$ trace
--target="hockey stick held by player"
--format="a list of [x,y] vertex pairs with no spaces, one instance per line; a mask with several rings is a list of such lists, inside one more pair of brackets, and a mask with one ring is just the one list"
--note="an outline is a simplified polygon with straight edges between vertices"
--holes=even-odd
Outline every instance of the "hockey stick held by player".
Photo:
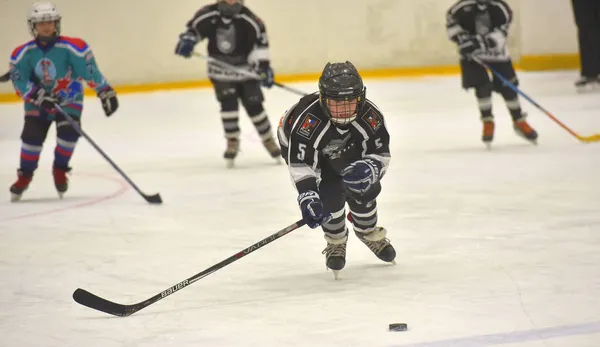
[[382,114],[373,102],[366,99],[366,89],[356,67],[350,62],[326,64],[319,80],[319,92],[301,98],[298,103],[292,106],[281,119],[277,133],[282,151],[282,157],[286,162],[295,187],[298,192],[298,200],[304,221],[313,229],[321,225],[327,245],[324,251],[327,268],[333,270],[335,278],[346,264],[346,246],[349,232],[346,223],[346,204],[355,235],[382,261],[394,263],[396,253],[386,236],[386,229],[377,225],[377,197],[381,191],[381,180],[390,162],[389,135]]

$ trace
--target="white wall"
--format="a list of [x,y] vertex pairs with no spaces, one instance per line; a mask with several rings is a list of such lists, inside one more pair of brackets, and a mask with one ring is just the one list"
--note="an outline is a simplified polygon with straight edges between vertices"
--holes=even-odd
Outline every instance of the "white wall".
[[[266,22],[271,44],[272,61],[277,73],[318,72],[328,60],[350,59],[361,69],[372,68],[456,64],[455,48],[447,40],[445,30],[445,12],[455,0],[247,0],[246,4]],[[102,71],[113,84],[204,79],[205,75],[204,61],[196,59],[185,60],[172,54],[179,34],[183,29],[185,23],[199,7],[212,1],[184,0],[54,0],[63,15],[63,35],[82,37],[92,46]],[[576,52],[576,38],[569,0],[508,0],[516,14],[509,47],[517,59],[521,52],[528,54],[564,52]],[[3,31],[0,37],[0,66],[7,66],[13,48],[30,39],[26,23],[26,15],[31,2],[24,0],[2,0],[0,4],[0,15],[3,25]],[[0,92],[11,91],[7,84],[0,86]]]

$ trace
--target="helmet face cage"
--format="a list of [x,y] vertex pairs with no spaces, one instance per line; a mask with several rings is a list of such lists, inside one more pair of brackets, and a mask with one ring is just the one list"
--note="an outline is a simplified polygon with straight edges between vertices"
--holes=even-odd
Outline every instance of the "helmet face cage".
[[322,107],[332,122],[336,125],[346,125],[355,120],[359,111],[364,104],[366,89],[363,87],[362,89],[345,92],[337,92],[331,93],[321,90],[320,95],[320,102]]
[[366,97],[366,89],[358,72],[352,63],[348,61],[342,63],[327,63],[319,80],[320,103],[322,108],[332,122],[337,126],[343,126],[348,124],[355,120],[365,103]]
[[217,3],[217,8],[219,12],[222,16],[231,18],[240,13],[243,7],[243,0],[237,0],[234,4],[230,4],[228,3],[224,0],[218,0]]
[[33,37],[37,39],[39,34],[35,27],[37,23],[48,22],[55,22],[55,31],[52,37],[56,37],[60,35],[61,29],[61,16],[54,6],[49,3],[35,3],[28,17],[28,24],[30,33]]

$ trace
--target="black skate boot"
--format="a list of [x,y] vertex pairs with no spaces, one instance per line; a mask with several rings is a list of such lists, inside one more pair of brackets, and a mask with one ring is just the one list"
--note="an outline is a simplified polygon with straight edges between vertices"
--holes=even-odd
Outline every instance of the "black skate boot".
[[537,132],[525,121],[525,115],[520,120],[514,121],[513,126],[515,133],[519,136],[533,143],[533,144],[537,144],[537,140],[538,136]]
[[279,163],[280,161],[281,151],[279,147],[275,141],[273,137],[263,141],[264,146],[272,157],[276,159]]
[[235,138],[228,138],[227,141],[227,147],[225,152],[224,153],[224,157],[226,161],[226,167],[231,169],[234,165],[234,160],[236,157],[239,151],[239,140]]
[[600,76],[595,77],[591,77],[583,76],[575,82],[575,86],[578,93],[583,93],[594,90],[600,90]]
[[326,254],[326,264],[327,268],[332,270],[335,279],[337,280],[339,271],[343,269],[345,265],[346,249],[348,237],[346,230],[346,236],[339,238],[333,238],[325,233],[324,237],[327,242],[327,247],[323,250],[322,254]]
[[17,170],[18,178],[16,182],[10,187],[11,198],[11,202],[15,202],[20,200],[24,191],[28,188],[29,185],[32,180],[33,174],[24,172],[21,169]]
[[392,245],[386,237],[387,232],[385,228],[381,227],[375,227],[369,231],[365,232],[360,232],[356,230],[355,231],[356,236],[382,261],[389,262],[395,265],[396,252]]
[[56,189],[60,198],[61,199],[62,199],[64,194],[68,189],[68,180],[67,175],[71,170],[71,168],[67,167],[68,168],[63,168],[53,167],[53,175],[55,186]]

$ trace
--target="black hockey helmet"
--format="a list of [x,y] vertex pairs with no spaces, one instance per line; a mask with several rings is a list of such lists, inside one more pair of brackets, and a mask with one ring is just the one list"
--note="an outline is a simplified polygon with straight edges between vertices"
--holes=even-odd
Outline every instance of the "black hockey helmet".
[[231,3],[225,0],[218,0],[217,3],[217,8],[221,16],[229,18],[233,18],[236,15],[240,13],[243,7],[243,0],[236,0],[235,2]]
[[[351,62],[347,61],[343,63],[327,63],[319,79],[320,104],[325,113],[336,126],[343,126],[352,122],[365,104],[366,98],[366,88],[355,66]],[[331,110],[333,106],[336,110]]]

